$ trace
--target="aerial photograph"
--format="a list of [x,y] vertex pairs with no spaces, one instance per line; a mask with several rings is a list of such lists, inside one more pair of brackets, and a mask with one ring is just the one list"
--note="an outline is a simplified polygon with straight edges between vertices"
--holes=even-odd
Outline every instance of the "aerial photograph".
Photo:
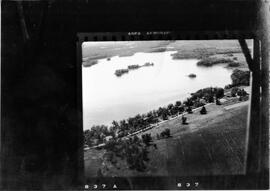
[[[234,40],[174,40],[166,41],[123,41],[83,42],[82,47],[82,75],[84,150],[85,178],[104,177],[191,176],[218,175],[240,175],[245,173],[246,145],[248,114],[250,91],[250,72],[238,41]],[[253,41],[248,39],[247,44],[252,53]]]

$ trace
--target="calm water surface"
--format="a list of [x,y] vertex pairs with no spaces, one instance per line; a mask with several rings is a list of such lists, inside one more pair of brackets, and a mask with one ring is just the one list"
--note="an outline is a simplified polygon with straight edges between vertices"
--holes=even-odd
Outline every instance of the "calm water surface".
[[[173,60],[171,56],[173,51],[156,53],[137,53],[132,56],[126,57],[113,56],[109,62],[107,59],[98,60],[98,64],[88,67],[82,67],[83,83],[83,121],[84,129],[89,129],[93,125],[102,125],[100,124],[110,125],[113,120],[120,120],[140,114],[146,113],[161,106],[165,106],[178,100],[182,100],[189,96],[191,93],[203,88],[211,86],[216,86],[223,87],[232,82],[230,77],[232,70],[224,67],[224,65],[219,65],[207,68],[205,67],[198,67],[196,64],[198,60]],[[136,70],[132,70],[127,74],[123,74],[120,78],[114,75],[115,69],[122,69],[134,64],[142,65],[147,62],[153,62],[155,66],[143,67]],[[195,73],[197,77],[192,79],[187,76],[191,73]]]

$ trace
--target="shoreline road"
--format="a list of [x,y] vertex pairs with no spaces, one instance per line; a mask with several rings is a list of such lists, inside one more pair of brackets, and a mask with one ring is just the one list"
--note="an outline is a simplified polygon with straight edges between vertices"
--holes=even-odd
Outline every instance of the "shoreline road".
[[[122,139],[123,139],[137,135],[140,136],[145,133],[150,133],[152,137],[153,136],[156,136],[157,133],[161,133],[161,130],[163,130],[169,125],[170,127],[170,123],[174,123],[176,120],[178,124],[177,126],[180,126],[181,122],[181,117],[184,116],[188,117],[188,120],[190,124],[189,126],[194,128],[190,128],[193,129],[198,125],[192,124],[194,120],[197,123],[199,123],[199,120],[203,120],[203,118],[208,118],[208,121],[214,120],[210,117],[214,118],[217,114],[218,115],[222,113],[221,111],[229,110],[235,108],[246,105],[250,102],[249,101],[245,101],[239,102],[237,97],[231,98],[233,97],[226,97],[231,93],[229,92],[225,92],[225,97],[223,98],[222,105],[218,106],[214,103],[209,103],[203,106],[210,111],[207,115],[198,115],[198,114],[202,107],[200,107],[193,109],[193,114],[189,114],[185,112],[174,117],[170,117],[169,119],[153,124],[148,127],[138,131],[132,133],[126,136],[121,138]],[[105,143],[102,143],[102,144],[91,147],[90,148],[90,149],[99,148],[105,146]],[[244,88],[248,93],[250,89],[250,87],[244,87]],[[202,125],[205,122],[201,121]]]

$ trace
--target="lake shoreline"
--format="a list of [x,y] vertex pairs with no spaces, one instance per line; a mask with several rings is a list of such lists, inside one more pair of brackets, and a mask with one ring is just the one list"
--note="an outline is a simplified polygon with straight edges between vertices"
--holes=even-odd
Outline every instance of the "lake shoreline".
[[[233,88],[237,88],[240,90],[245,89],[249,92],[249,86],[244,85],[244,86],[239,85],[237,86],[233,86],[229,88],[225,89],[221,88],[216,88],[218,87],[212,88],[212,87],[201,89],[191,94],[191,96],[184,100],[176,101],[175,105],[172,103],[169,104],[168,107],[160,107],[151,111],[147,113],[138,114],[132,118],[120,120],[118,124],[121,124],[121,121],[127,122],[131,120],[135,119],[141,116],[142,120],[147,120],[152,119],[151,122],[148,122],[148,125],[144,125],[140,128],[135,130],[131,129],[123,132],[123,135],[117,135],[116,138],[120,138],[133,136],[138,134],[143,133],[157,127],[161,124],[169,122],[171,120],[189,115],[200,110],[204,107],[208,107],[211,105],[215,105],[219,106],[227,103],[228,101],[230,105],[238,104],[239,102],[243,102],[244,98],[250,94],[248,94],[243,96],[242,100],[236,96],[233,96],[232,93]],[[209,94],[210,91],[213,96],[211,100],[205,96]],[[159,115],[158,113],[162,108],[163,114]],[[110,129],[113,127],[111,126],[109,127],[105,125],[100,125]],[[112,124],[116,124],[118,122],[114,120]],[[93,148],[100,147],[95,144]],[[221,104],[220,99],[223,100]],[[102,146],[107,142],[101,144]],[[171,110],[169,108],[171,104]],[[168,113],[164,116],[164,113]],[[151,113],[151,115],[148,114]]]
[[[105,46],[104,43],[99,45],[99,42],[94,48],[85,46],[85,50],[83,54],[83,65],[88,66],[87,61],[105,59],[110,58],[116,56],[123,57],[127,57],[132,56],[137,53],[153,53],[158,52],[177,51],[172,54],[173,59],[196,59],[200,60],[211,57],[236,57],[238,58],[241,57],[240,61],[241,65],[245,61],[242,55],[242,51],[237,41],[229,40],[200,40],[198,41],[150,41],[146,43],[141,41],[129,42],[124,43],[122,42],[112,43],[113,46]],[[251,41],[248,41],[248,45],[250,49],[252,45]],[[89,49],[90,53],[87,53]]]
[[[230,43],[223,42],[216,44],[211,41],[205,43],[189,44],[191,42],[185,42],[183,47],[181,43],[177,45],[173,42],[156,46],[149,46],[132,48],[136,43],[132,42],[126,43],[130,48],[125,48],[114,44],[108,52],[104,47],[91,55],[106,57],[98,61],[98,65],[89,69],[85,69],[83,75],[88,77],[84,82],[84,92],[88,86],[90,90],[84,95],[90,103],[83,112],[85,145],[87,148],[84,153],[85,174],[87,178],[99,176],[111,177],[124,176],[178,176],[241,174],[244,167],[244,154],[247,116],[250,90],[250,86],[243,86],[247,81],[247,74],[242,72],[249,69],[239,46],[230,46]],[[129,74],[118,79],[114,74],[115,70],[127,67],[131,65]],[[150,61],[156,66],[138,70],[138,66]],[[139,161],[144,163],[143,171],[138,170],[138,164],[130,166],[133,161]],[[142,156],[139,151],[135,153],[129,158],[129,148],[140,151],[147,150]],[[150,142],[146,143],[145,138],[150,135]],[[168,136],[164,136],[164,131],[169,131]],[[146,157],[149,161],[145,161],[140,156]],[[96,76],[96,78],[89,78],[89,76]],[[184,92],[188,96],[183,98]],[[133,142],[136,138],[140,142]],[[108,120],[113,122],[107,125]],[[234,72],[237,68],[240,71]],[[93,94],[97,95],[97,99]]]
[[161,49],[158,51],[154,49],[152,50],[135,52],[131,54],[130,53],[126,54],[122,54],[120,53],[109,57],[104,55],[104,56],[95,57],[95,58],[88,59],[82,62],[82,66],[85,67],[89,67],[98,64],[98,60],[105,59],[107,59],[107,61],[110,61],[110,58],[116,56],[123,57],[127,57],[134,56],[134,54],[139,53],[150,53],[165,52],[176,51],[176,53],[172,53],[171,55],[173,60],[189,60],[198,59],[198,65],[201,66],[207,67],[211,67],[218,64],[222,64],[226,66],[225,67],[233,69],[247,70],[248,66],[245,62],[241,61],[239,63],[239,57],[243,57],[241,54],[243,53],[239,50],[229,51],[223,53],[221,52],[211,53],[207,53],[207,49],[202,49],[204,53],[199,52],[191,52],[190,54],[184,53],[184,54],[179,52],[179,51],[172,49],[166,50],[168,49]]
[[[225,151],[231,151],[223,148],[223,136],[225,135],[236,140],[239,140],[239,130],[241,130],[241,137],[245,137],[245,123],[241,122],[246,119],[245,114],[247,111],[248,100],[243,102],[229,102],[229,104],[218,106],[214,104],[207,106],[208,115],[201,115],[198,111],[194,111],[193,114],[185,114],[188,118],[188,124],[186,125],[181,124],[181,115],[167,120],[153,128],[145,131],[139,132],[136,135],[140,138],[143,134],[150,133],[153,138],[152,143],[157,145],[157,149],[152,148],[151,146],[148,148],[150,161],[147,165],[147,172],[140,172],[128,169],[116,169],[112,166],[106,171],[102,171],[105,176],[120,176],[124,174],[126,176],[157,176],[160,174],[164,174],[166,170],[167,159],[165,159],[161,156],[171,156],[168,158],[173,158],[170,151],[167,151],[166,146],[167,143],[186,143],[181,145],[173,144],[171,149],[175,149],[176,153],[182,156],[179,160],[182,162],[173,163],[178,168],[182,169],[181,163],[186,161],[186,156],[184,152],[178,152],[181,151],[183,146],[185,150],[192,149],[196,150],[197,146],[203,147],[215,147],[217,152],[220,148]],[[99,168],[102,168],[101,161],[97,161],[97,158],[102,158],[106,150],[102,148],[93,148],[84,152],[86,169],[86,177],[94,177]],[[158,139],[154,136],[166,128],[170,128],[172,137],[163,139]],[[232,149],[237,151],[239,147],[244,147],[245,139],[241,140],[241,144],[232,144]],[[196,151],[193,156],[189,156],[190,161],[199,158]],[[215,135],[215,141],[222,140],[222,142],[212,145],[210,143]],[[232,157],[238,159],[234,151],[225,153],[228,154]],[[215,152],[213,152],[207,162],[211,163],[211,158],[215,158]],[[185,145],[189,142],[190,137],[192,140],[193,147]],[[223,173],[213,166],[212,166],[216,173]],[[158,155],[160,157],[161,163],[155,162]],[[203,170],[199,171],[197,167],[195,172],[206,173]],[[235,173],[242,169],[242,163],[240,168],[235,169]],[[200,152],[199,156],[205,156],[205,152],[204,152]],[[117,159],[120,164],[125,163],[123,160]],[[233,121],[240,121],[241,123],[232,123],[232,118],[233,116]],[[205,168],[202,164],[200,170]],[[184,177],[184,172],[179,171]],[[223,164],[220,160],[219,165]],[[95,166],[90,165],[94,162]],[[223,128],[219,128],[221,124]],[[213,171],[208,171],[206,172],[210,173]],[[158,170],[152,170],[154,169],[160,169]],[[204,151],[205,148],[201,149]]]
[[[88,124],[102,124],[103,119],[105,124],[109,124],[111,119],[122,119],[117,116],[123,116],[126,118],[135,114],[144,112],[143,107],[148,108],[146,111],[156,107],[157,104],[166,105],[169,99],[172,100],[176,100],[176,95],[172,93],[170,88],[166,88],[166,83],[174,88],[174,92],[179,92],[182,97],[183,92],[191,93],[198,89],[210,86],[214,86],[223,87],[231,82],[230,76],[233,69],[247,70],[247,64],[238,65],[237,67],[231,67],[226,64],[219,63],[212,66],[206,67],[205,66],[195,67],[196,63],[206,58],[203,58],[199,61],[192,59],[195,57],[202,54],[198,51],[191,57],[184,57],[190,59],[182,60],[172,59],[172,54],[178,53],[175,48],[165,49],[162,46],[157,48],[149,48],[146,54],[145,54],[140,51],[135,52],[139,54],[130,54],[126,58],[115,56],[114,57],[108,56],[112,59],[106,59],[98,60],[99,64],[92,68],[85,69],[84,76],[97,76],[94,71],[99,70],[100,72],[98,78],[90,78],[86,81],[89,87],[93,87],[104,95],[111,95],[108,90],[101,91],[95,86],[106,87],[106,83],[116,87],[113,91],[118,92],[124,88],[128,91],[136,93],[132,95],[128,93],[120,92],[120,96],[116,93],[112,93],[114,97],[114,101],[110,98],[95,99],[98,104],[100,99],[102,103],[96,107],[91,106],[91,111],[87,107],[89,112],[84,117],[86,116],[88,122],[83,124],[87,128]],[[141,65],[148,61],[154,61],[155,67],[147,69],[137,70],[136,68],[120,78],[114,75],[115,71],[122,68],[126,68],[128,64],[133,65]],[[151,92],[158,92],[154,98],[158,100],[147,102],[147,106],[135,105],[128,102],[130,96],[137,95],[145,96],[143,100],[149,100],[150,91],[145,88],[150,88]],[[244,61],[241,53],[235,53],[217,54],[209,56],[212,58],[224,58],[235,59],[241,63]],[[102,108],[106,101],[109,101],[114,104],[108,104],[108,110],[113,111],[112,115],[105,114],[105,116],[112,116],[103,118],[101,110],[94,113],[97,107]],[[126,109],[120,107],[133,108],[132,111],[124,113]],[[167,72],[166,76],[159,74],[169,70],[170,70],[170,74]],[[93,94],[86,93],[88,94],[84,97],[93,97]],[[110,79],[105,83],[98,83],[106,79]],[[116,100],[122,100],[121,96],[123,97],[124,101],[120,103]],[[152,87],[145,87],[145,84],[151,84]],[[135,97],[135,101],[138,103],[142,102]],[[178,83],[181,87],[180,89],[175,87]],[[130,89],[128,86],[133,87],[136,91]],[[114,106],[120,106],[118,109],[112,107]],[[173,64],[178,66],[173,66],[174,70],[171,70]],[[220,81],[215,79],[223,79],[221,83]],[[180,71],[177,74],[173,71]],[[181,65],[186,62],[186,66]],[[122,95],[127,95],[125,99]],[[87,102],[92,104],[92,100]],[[204,52],[210,49],[206,48]],[[111,67],[113,71],[109,72]],[[138,87],[137,85],[139,80],[140,82]],[[223,75],[215,75],[219,73]],[[121,84],[121,88],[117,87]],[[143,94],[139,94],[141,90]],[[160,67],[160,62],[163,66]],[[159,91],[164,89],[164,92]],[[145,78],[146,75],[150,77]],[[186,76],[184,77],[177,77],[179,76]],[[90,82],[97,82],[94,84]],[[108,87],[109,90],[113,88]],[[167,98],[164,97],[168,94]],[[97,56],[101,55],[95,54]],[[102,68],[101,70],[97,68]],[[89,73],[88,71],[93,71]]]

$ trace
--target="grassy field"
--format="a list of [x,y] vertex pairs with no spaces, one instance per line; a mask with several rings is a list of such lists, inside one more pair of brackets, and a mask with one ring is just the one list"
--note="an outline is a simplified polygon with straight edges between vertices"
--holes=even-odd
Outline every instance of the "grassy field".
[[[108,164],[104,164],[102,157],[104,150],[99,150],[91,149],[85,153],[85,169],[86,177],[96,176],[99,169],[102,169],[103,175],[106,176],[180,176],[199,175],[223,175],[240,174],[244,173],[245,153],[246,129],[247,119],[248,101],[237,103],[231,102],[218,106],[214,104],[207,106],[208,115],[201,115],[198,111],[187,115],[189,125],[181,125],[181,117],[166,121],[155,128],[143,133],[151,133],[154,139],[153,142],[157,145],[157,149],[152,146],[148,147],[150,160],[147,164],[147,168],[146,172],[138,172],[127,168],[126,162],[120,159],[115,167]],[[166,128],[169,128],[173,137],[165,139],[156,139],[156,135]],[[106,165],[106,170],[103,169]]]
[[187,127],[185,131],[192,131],[189,133],[174,133],[172,138],[167,140],[160,140],[165,143],[158,144],[158,147],[165,146],[164,150],[166,151],[166,168],[168,175],[172,176],[207,175],[223,175],[240,174],[244,173],[245,140],[246,130],[246,125],[247,107],[240,107],[242,108],[232,109],[226,114],[218,114],[216,118],[207,119],[197,127]]

